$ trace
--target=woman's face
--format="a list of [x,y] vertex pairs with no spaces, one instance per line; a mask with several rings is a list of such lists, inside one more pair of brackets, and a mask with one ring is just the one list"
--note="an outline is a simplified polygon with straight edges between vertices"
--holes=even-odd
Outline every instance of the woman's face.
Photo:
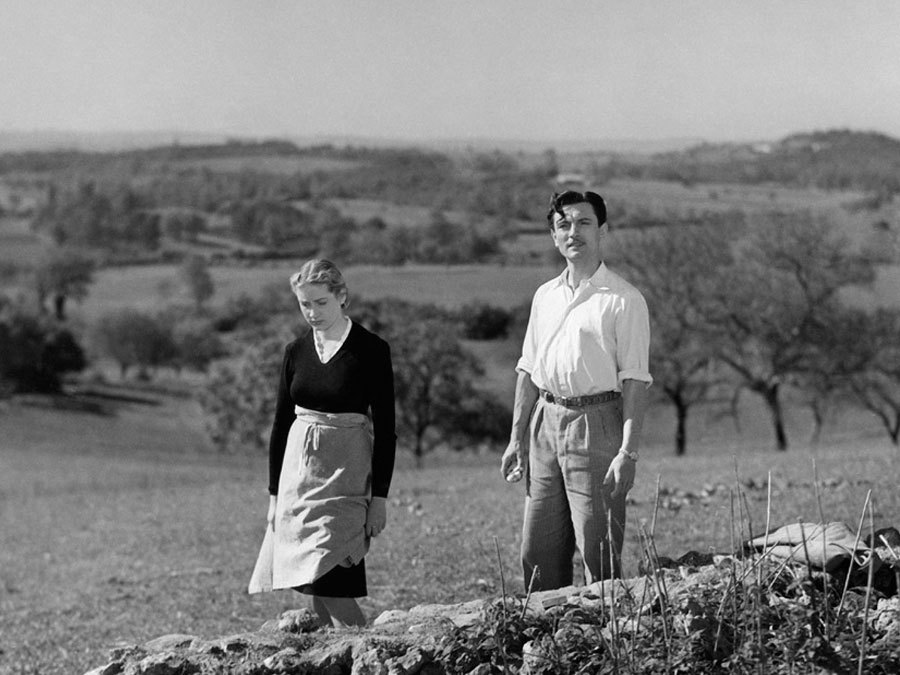
[[295,292],[303,317],[314,330],[323,332],[334,326],[339,319],[343,318],[344,314],[341,302],[344,298],[342,292],[338,297],[321,284],[303,284],[296,288]]

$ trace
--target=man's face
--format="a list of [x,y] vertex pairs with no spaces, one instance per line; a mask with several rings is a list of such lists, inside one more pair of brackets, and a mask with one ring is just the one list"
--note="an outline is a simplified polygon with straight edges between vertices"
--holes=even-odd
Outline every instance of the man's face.
[[597,216],[592,206],[585,201],[562,207],[563,214],[555,213],[553,217],[553,229],[551,234],[557,249],[568,260],[574,262],[586,259],[591,261],[600,254],[600,243],[603,230],[599,225]]

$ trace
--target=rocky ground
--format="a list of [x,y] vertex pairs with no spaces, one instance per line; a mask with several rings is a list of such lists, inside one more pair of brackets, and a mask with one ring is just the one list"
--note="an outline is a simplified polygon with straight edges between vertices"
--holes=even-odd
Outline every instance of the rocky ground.
[[525,598],[487,599],[452,605],[420,605],[407,611],[384,611],[367,629],[319,629],[308,610],[289,611],[253,632],[209,639],[191,635],[167,635],[143,644],[113,650],[109,661],[87,675],[179,675],[223,673],[262,675],[281,673],[411,675],[418,673],[486,673],[665,672],[745,672],[760,664],[765,672],[855,672],[862,662],[867,673],[900,673],[900,599],[896,596],[900,564],[882,563],[876,575],[861,569],[850,575],[818,573],[804,565],[774,561],[763,556],[738,557],[689,554],[676,561],[666,561],[641,577],[531,594]]

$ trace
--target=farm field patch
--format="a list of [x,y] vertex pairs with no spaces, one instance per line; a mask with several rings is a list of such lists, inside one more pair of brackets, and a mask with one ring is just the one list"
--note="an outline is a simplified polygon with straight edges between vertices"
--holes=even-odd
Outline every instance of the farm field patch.
[[794,188],[771,184],[752,185],[744,184],[715,184],[699,183],[690,185],[669,181],[655,181],[620,179],[614,179],[599,189],[605,195],[609,195],[610,200],[621,200],[635,207],[640,206],[652,212],[664,212],[668,209],[685,213],[688,209],[719,211],[737,209],[753,212],[777,210],[785,211],[804,210],[834,211],[862,197],[862,193],[851,191],[828,191],[815,188]]
[[317,171],[330,172],[352,169],[358,167],[360,162],[322,157],[242,156],[213,158],[181,160],[171,163],[178,167],[185,168],[204,168],[216,172],[223,172],[228,173],[246,171],[284,175],[290,175],[298,173],[309,174]]
[[21,264],[34,262],[43,250],[45,245],[38,236],[31,231],[29,219],[12,217],[0,217],[0,261]]

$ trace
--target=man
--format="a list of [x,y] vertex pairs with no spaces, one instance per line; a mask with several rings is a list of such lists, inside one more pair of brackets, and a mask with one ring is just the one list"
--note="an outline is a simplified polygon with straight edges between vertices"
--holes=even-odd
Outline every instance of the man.
[[603,245],[608,232],[605,202],[597,193],[568,191],[553,195],[547,216],[554,244],[566,261],[566,270],[535,292],[518,369],[511,440],[501,460],[501,472],[510,483],[526,475],[526,498],[523,530],[522,559],[526,587],[534,576],[533,590],[546,590],[572,585],[573,557],[576,545],[583,557],[586,583],[620,575],[620,556],[624,536],[626,495],[633,485],[641,430],[651,378],[648,367],[650,334],[646,302],[638,290],[607,268],[603,261]]

